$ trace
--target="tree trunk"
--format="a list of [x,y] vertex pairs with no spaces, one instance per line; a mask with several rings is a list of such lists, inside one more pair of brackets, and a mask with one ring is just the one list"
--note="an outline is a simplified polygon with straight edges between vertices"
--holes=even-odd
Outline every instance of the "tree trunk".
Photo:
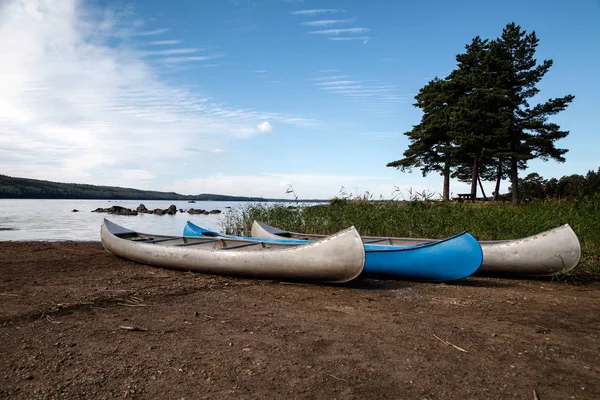
[[483,197],[486,202],[487,200],[487,198],[483,188],[482,183],[480,177],[478,177],[478,180],[479,184],[482,194]]
[[500,186],[502,175],[502,159],[500,159],[498,163],[497,172],[496,184],[494,194],[494,201],[498,201],[499,199],[499,194]]
[[479,162],[479,154],[474,152],[473,157],[473,172],[472,176],[471,193],[471,199],[474,203],[476,197],[477,191],[478,174]]
[[515,156],[511,156],[511,169],[512,203],[514,205],[519,205],[518,182],[518,169],[517,160]]
[[450,197],[449,195],[450,179],[450,164],[448,160],[445,161],[445,162],[443,174],[444,178],[443,187],[443,201],[449,201]]

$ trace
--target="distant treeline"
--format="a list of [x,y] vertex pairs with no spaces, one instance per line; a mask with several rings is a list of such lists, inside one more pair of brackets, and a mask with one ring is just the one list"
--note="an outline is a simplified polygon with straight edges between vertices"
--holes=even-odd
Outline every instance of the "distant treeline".
[[520,195],[523,199],[573,198],[576,199],[582,198],[587,196],[600,195],[600,168],[596,171],[590,170],[585,176],[576,174],[561,177],[560,179],[553,178],[549,179],[545,179],[536,173],[532,173],[518,180],[518,184]]
[[[0,174],[0,198],[43,199],[99,199],[122,200],[179,200],[212,201],[289,201],[289,199],[265,199],[261,197],[254,197],[232,196],[213,194],[184,195],[173,192],[150,191],[110,186],[101,186],[85,184],[63,183],[49,181],[12,177]],[[317,201],[315,200],[297,200],[301,201]]]

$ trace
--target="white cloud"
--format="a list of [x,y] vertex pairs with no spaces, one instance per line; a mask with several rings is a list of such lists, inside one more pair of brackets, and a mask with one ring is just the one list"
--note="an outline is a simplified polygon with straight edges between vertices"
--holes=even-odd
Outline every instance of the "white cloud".
[[192,48],[180,48],[178,49],[171,49],[159,50],[145,51],[141,52],[140,55],[145,56],[175,55],[182,54],[190,54],[198,52],[198,51],[202,51],[204,49]]
[[312,34],[331,35],[349,34],[356,33],[361,33],[366,32],[370,30],[369,28],[346,28],[344,29],[331,29],[312,31],[308,33]]
[[152,41],[147,43],[147,44],[152,45],[171,45],[178,44],[182,41],[180,40],[161,40],[159,41]]
[[363,36],[360,36],[356,37],[329,37],[328,40],[339,41],[349,41],[360,40],[364,42],[374,38],[373,37]]
[[160,28],[162,29],[158,29],[149,31],[136,32],[135,35],[138,36],[152,36],[159,35],[168,31],[170,30],[167,28]]
[[205,153],[209,153],[216,154],[225,153],[225,150],[219,148],[209,149],[205,149],[193,147],[186,147],[181,150],[183,150],[188,152]]
[[315,86],[336,86],[351,85],[360,83],[360,81],[346,80],[335,80],[337,81],[332,81],[316,83]]
[[307,9],[305,10],[300,10],[292,12],[289,13],[292,15],[309,16],[313,16],[325,13],[334,13],[341,12],[336,9]]
[[260,132],[265,133],[269,133],[273,131],[273,127],[272,126],[269,122],[265,121],[264,121],[255,128]]
[[[303,127],[313,127],[317,122],[293,114],[271,113],[248,109],[240,109],[218,103],[210,96],[182,85],[169,84],[160,77],[152,60],[174,64],[195,61],[199,67],[203,61],[224,56],[147,58],[143,51],[133,46],[131,40],[120,41],[120,35],[141,35],[134,32],[139,23],[119,20],[117,14],[106,10],[90,9],[89,3],[75,1],[24,0],[4,2],[0,10],[0,171],[10,175],[63,181],[96,183],[104,176],[120,176],[114,171],[126,169],[145,171],[158,178],[172,161],[179,160],[183,148],[204,147],[221,149],[227,141],[257,135],[256,125],[264,120]],[[141,32],[142,37],[166,33],[166,29]],[[155,55],[172,55],[174,51],[165,51]],[[182,49],[173,49],[176,54],[182,54]]]
[[327,76],[321,77],[311,78],[308,80],[315,81],[327,81],[338,80],[342,79],[347,78],[347,75],[337,75],[335,76]]
[[123,171],[123,177],[128,180],[146,180],[153,179],[154,175],[150,172],[146,170],[132,169],[134,170],[127,170]]
[[[398,87],[395,85],[385,85],[387,84],[372,85],[366,84],[370,82],[384,83],[378,79],[359,80],[339,79],[349,77],[346,75],[336,75],[334,76],[313,78],[309,80],[316,82],[312,84],[318,89],[329,93],[341,95],[345,97],[344,101],[350,103],[358,103],[362,105],[364,110],[380,113],[384,113],[388,114],[396,112],[399,104],[406,104],[412,96],[396,94]],[[368,104],[364,103],[368,100]]]
[[319,20],[302,22],[301,25],[312,26],[327,26],[344,23],[352,23],[356,20],[354,19],[345,19],[341,20]]
[[193,61],[203,61],[215,59],[220,58],[225,56],[223,55],[212,55],[208,56],[198,56],[176,57],[168,57],[163,59],[164,62],[169,63],[177,63]]

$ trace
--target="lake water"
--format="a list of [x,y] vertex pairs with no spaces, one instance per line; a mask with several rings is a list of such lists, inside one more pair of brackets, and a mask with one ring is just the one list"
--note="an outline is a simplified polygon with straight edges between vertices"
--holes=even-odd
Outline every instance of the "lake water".
[[[191,204],[186,201],[96,200],[44,200],[22,199],[0,199],[0,241],[56,241],[61,240],[100,241],[100,229],[103,219],[106,218],[118,224],[134,230],[147,233],[173,235],[182,235],[183,229],[188,220],[202,227],[217,231],[221,230],[220,222],[223,218],[222,214],[202,215],[193,215],[179,212],[173,215],[140,214],[136,216],[124,216],[92,212],[98,208],[108,208],[114,205],[135,209],[142,203],[150,210],[157,208],[167,209],[172,203],[179,209],[187,210],[191,208],[211,210],[216,209],[223,213],[250,204],[246,202],[200,201]],[[6,230],[2,228],[12,228],[15,230]],[[80,212],[72,212],[73,208]]]

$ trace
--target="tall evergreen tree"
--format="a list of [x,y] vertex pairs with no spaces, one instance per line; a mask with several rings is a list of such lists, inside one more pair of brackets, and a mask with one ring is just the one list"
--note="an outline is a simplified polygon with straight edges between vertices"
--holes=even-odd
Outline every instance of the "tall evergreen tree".
[[562,112],[573,101],[574,96],[570,95],[550,100],[532,107],[528,101],[538,94],[539,90],[536,86],[552,66],[553,60],[544,60],[539,66],[534,56],[539,41],[534,31],[529,34],[514,23],[510,23],[503,30],[501,37],[494,41],[494,60],[498,65],[498,84],[496,90],[504,100],[503,105],[498,111],[501,115],[508,139],[506,148],[500,151],[510,159],[510,170],[513,204],[519,204],[518,181],[518,170],[520,166],[526,167],[528,161],[535,158],[540,158],[545,161],[551,159],[561,162],[565,161],[564,155],[568,150],[555,147],[556,141],[567,136],[569,132],[561,130],[557,124],[548,121],[549,116]]
[[[488,40],[483,40],[479,37],[475,37],[470,44],[465,47],[466,53],[456,55],[457,69],[452,72],[449,77],[459,92],[459,96],[456,106],[457,119],[456,132],[454,136],[454,142],[460,149],[460,166],[457,172],[459,176],[466,171],[471,171],[471,198],[476,198],[482,158],[485,150],[492,139],[496,124],[495,121],[496,103],[493,90],[493,76],[489,71],[489,45]],[[467,176],[462,176],[463,180],[468,180]]]
[[387,167],[394,167],[404,171],[409,171],[413,168],[420,168],[424,177],[431,172],[437,172],[443,174],[444,182],[442,196],[443,200],[449,200],[449,190],[450,174],[456,149],[452,142],[454,131],[455,120],[453,107],[457,100],[456,93],[450,81],[435,78],[422,88],[415,97],[417,101],[414,105],[422,109],[424,113],[420,123],[404,134],[409,137],[410,145],[404,153],[404,158],[387,164]]

